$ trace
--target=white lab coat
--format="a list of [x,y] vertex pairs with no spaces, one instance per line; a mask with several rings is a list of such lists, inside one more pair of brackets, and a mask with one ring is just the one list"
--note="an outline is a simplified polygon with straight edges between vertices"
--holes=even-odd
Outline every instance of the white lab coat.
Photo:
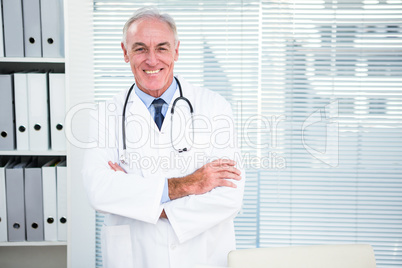
[[[190,100],[194,109],[194,143],[189,152],[177,153],[171,146],[171,135],[176,148],[191,147],[191,122],[187,105],[182,101],[178,102],[171,132],[171,103],[160,132],[145,106],[133,91],[127,106],[126,119],[127,152],[131,161],[128,165],[121,165],[127,173],[111,171],[107,161],[118,162],[122,150],[121,117],[124,103],[127,92],[122,92],[92,114],[91,138],[98,143],[97,147],[86,150],[83,174],[84,182],[90,202],[96,210],[107,214],[102,232],[102,245],[104,268],[157,268],[161,267],[180,268],[191,268],[197,264],[226,265],[227,253],[235,248],[235,241],[233,221],[241,207],[245,182],[244,171],[240,182],[235,181],[237,188],[220,187],[202,195],[190,195],[161,205],[161,198],[166,178],[186,176],[207,163],[218,158],[240,159],[234,135],[234,125],[231,108],[227,101],[217,93],[191,85],[182,78],[178,77],[183,89],[183,95]],[[169,219],[158,219],[164,208]],[[180,95],[177,89],[173,100]]]

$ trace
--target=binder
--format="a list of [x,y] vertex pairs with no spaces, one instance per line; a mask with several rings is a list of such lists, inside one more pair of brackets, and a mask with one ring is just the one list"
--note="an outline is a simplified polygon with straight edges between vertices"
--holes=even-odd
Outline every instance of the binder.
[[38,167],[37,163],[31,162],[24,170],[25,207],[26,227],[26,241],[43,241],[44,237],[43,214],[43,205],[42,182],[42,171],[40,167]]
[[0,7],[0,57],[4,57],[4,46],[3,29],[3,22],[2,9],[3,9],[1,4]]
[[8,241],[7,234],[7,219],[6,200],[6,192],[5,169],[10,165],[12,161],[11,159],[9,160],[3,158],[1,159],[0,160],[0,242],[3,242]]
[[37,151],[43,151],[49,149],[49,140],[48,109],[47,86],[47,75],[44,73],[27,73],[28,92],[29,130],[29,140],[30,150]]
[[41,21],[42,37],[43,57],[60,58],[64,58],[64,30],[63,5],[62,0],[41,0]]
[[56,168],[55,166],[57,161],[58,160],[54,159],[42,166],[42,172],[43,194],[43,210],[44,234],[44,241],[57,241],[57,219],[58,221],[57,212],[57,199]]
[[17,150],[30,150],[29,143],[29,135],[28,112],[28,95],[27,74],[25,73],[14,73],[14,86],[15,100],[15,104],[16,140],[16,144]]
[[23,14],[24,36],[24,45],[25,57],[42,57],[42,48],[41,41],[42,43],[41,34],[40,11],[40,0],[22,0],[23,5]]
[[66,160],[56,166],[57,186],[57,198],[58,230],[58,241],[67,241],[67,173]]
[[51,146],[52,150],[59,150],[63,151],[66,150],[66,141],[64,127],[65,116],[66,112],[65,99],[65,74],[59,73],[49,73],[49,90],[50,110],[50,114]]
[[8,241],[12,242],[25,241],[25,205],[24,198],[25,200],[24,189],[24,168],[27,164],[26,161],[18,164],[14,163],[6,168],[6,199],[8,235]]
[[14,113],[12,79],[11,75],[5,74],[0,76],[0,136],[0,150],[13,150],[15,147],[14,116]]
[[5,57],[24,57],[23,21],[22,10],[22,2],[19,0],[3,0],[3,13],[4,31],[4,35]]

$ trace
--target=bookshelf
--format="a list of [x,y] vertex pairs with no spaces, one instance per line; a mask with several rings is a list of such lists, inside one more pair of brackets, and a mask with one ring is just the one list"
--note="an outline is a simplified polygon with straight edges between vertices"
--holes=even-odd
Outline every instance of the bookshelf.
[[[8,151],[0,151],[0,156],[33,156],[42,157],[59,156],[67,159],[67,200],[68,206],[67,241],[43,242],[0,242],[0,267],[14,268],[21,267],[39,268],[62,267],[74,268],[79,267],[88,268],[95,267],[95,217],[93,209],[89,205],[82,183],[81,168],[83,153],[83,148],[68,142],[66,151],[20,151],[16,150]],[[8,73],[26,71],[34,69],[52,71],[65,74],[66,98],[67,112],[71,108],[81,103],[93,101],[93,82],[92,15],[93,2],[89,0],[64,0],[63,4],[64,10],[65,58],[10,58],[6,57],[0,58],[0,73]],[[69,125],[74,136],[81,140],[85,139],[87,128],[85,112],[76,114]]]

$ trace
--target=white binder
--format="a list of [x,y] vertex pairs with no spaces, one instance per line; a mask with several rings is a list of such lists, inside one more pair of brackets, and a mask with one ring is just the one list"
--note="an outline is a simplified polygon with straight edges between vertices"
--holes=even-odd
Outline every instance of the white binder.
[[2,5],[0,5],[0,57],[4,57],[4,46],[3,29],[3,22],[2,9]]
[[64,58],[64,30],[63,5],[62,0],[41,0],[41,13],[42,37],[43,57],[58,58]]
[[0,150],[13,150],[15,147],[15,135],[14,116],[13,93],[12,82],[12,78],[10,74],[0,75],[0,136]]
[[40,0],[22,0],[23,4],[23,14],[24,36],[24,45],[25,57],[42,57],[42,48],[41,41],[42,43],[41,34],[40,11]]
[[7,211],[8,241],[13,242],[25,241],[26,236],[25,227],[25,222],[24,181],[24,169],[27,164],[26,162],[16,164],[14,163],[6,168],[6,203]]
[[8,160],[3,158],[0,162],[0,242],[3,242],[8,241],[7,234],[7,217],[6,198],[6,192],[5,169],[11,164],[12,160]]
[[43,241],[44,237],[43,214],[43,205],[42,182],[42,175],[41,169],[36,163],[32,162],[24,169],[24,179],[25,207],[26,229],[26,241]]
[[24,57],[24,49],[23,28],[22,5],[22,1],[10,0],[3,0],[3,13],[4,31],[4,35],[5,57]]
[[28,91],[28,100],[29,122],[29,138],[30,150],[37,151],[43,151],[49,149],[49,140],[48,109],[47,86],[47,74],[43,73],[27,73]]
[[58,230],[58,241],[67,241],[67,173],[66,160],[56,166],[57,186],[57,198]]
[[27,73],[14,73],[14,84],[15,106],[15,111],[16,133],[16,144],[17,150],[26,150],[26,151],[30,149],[29,144],[29,135],[28,112],[28,96]]
[[58,220],[57,213],[57,192],[56,167],[55,167],[57,160],[52,160],[42,166],[42,172],[43,194],[43,202],[44,240],[47,241],[57,241],[57,224]]
[[62,151],[66,150],[66,141],[64,128],[65,124],[66,107],[65,104],[65,74],[61,73],[49,73],[49,89],[50,111],[50,116],[51,144],[52,150],[58,150]]

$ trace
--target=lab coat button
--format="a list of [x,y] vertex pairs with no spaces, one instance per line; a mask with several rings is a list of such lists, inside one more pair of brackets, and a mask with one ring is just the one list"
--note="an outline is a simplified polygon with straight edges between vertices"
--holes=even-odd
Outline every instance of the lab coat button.
[[173,250],[177,247],[175,246],[177,245],[173,244],[169,247]]

